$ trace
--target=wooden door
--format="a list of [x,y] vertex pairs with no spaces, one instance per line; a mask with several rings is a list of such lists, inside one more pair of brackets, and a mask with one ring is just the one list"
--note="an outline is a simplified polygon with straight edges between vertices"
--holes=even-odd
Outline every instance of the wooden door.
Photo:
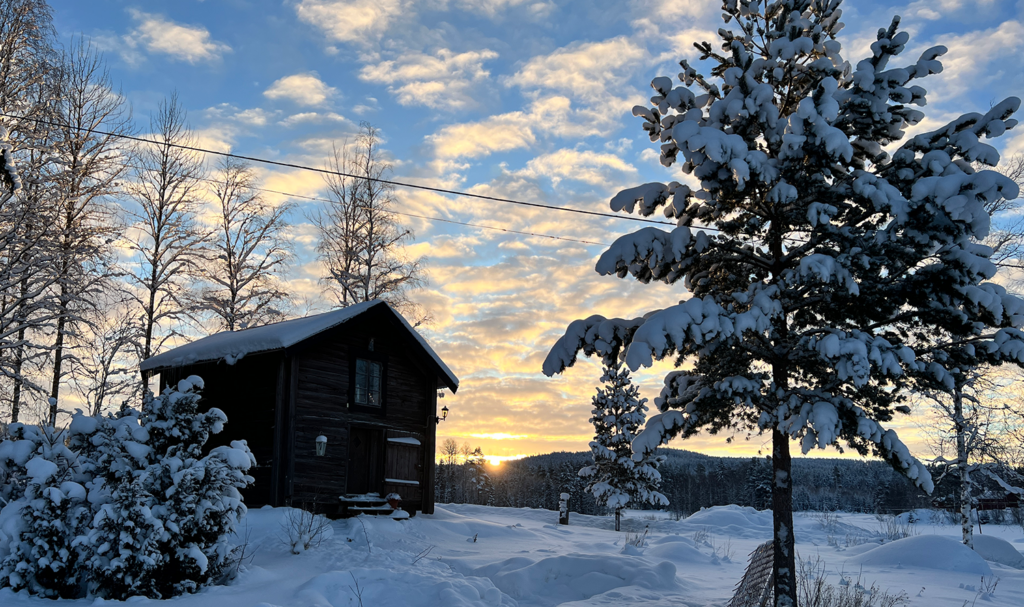
[[386,434],[385,478],[384,479],[385,491],[397,493],[401,496],[403,503],[403,509],[421,509],[423,476],[423,448],[421,439],[411,433],[388,430]]
[[380,493],[383,469],[382,462],[383,448],[382,444],[383,434],[380,429],[373,428],[351,427],[349,437],[349,452],[347,482],[347,494],[357,494]]

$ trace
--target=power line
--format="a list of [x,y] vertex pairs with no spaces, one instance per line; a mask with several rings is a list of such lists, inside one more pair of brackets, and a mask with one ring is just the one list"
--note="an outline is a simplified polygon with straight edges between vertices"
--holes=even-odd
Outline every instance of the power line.
[[[197,147],[158,141],[135,136],[79,127],[37,118],[33,118],[4,113],[0,113],[0,117],[22,120],[30,120],[51,126],[89,132],[101,135],[157,145],[162,145],[205,154],[209,154],[253,162],[376,182],[395,186],[505,203],[594,216],[677,227],[675,223],[638,217],[548,205],[515,200],[429,186],[356,175],[325,169],[255,157],[240,155]],[[551,235],[534,233],[446,219],[398,212],[396,214],[502,232],[603,246],[611,246],[604,243],[596,242]],[[263,191],[291,197],[320,201],[328,201],[323,199],[276,191],[263,188],[253,188]],[[722,233],[721,229],[704,226],[688,226],[693,229]],[[998,262],[993,262],[995,266],[1021,269],[1021,265]],[[792,239],[805,244],[808,240]]]
[[264,164],[364,180],[401,187],[504,203],[609,218],[672,226],[677,225],[670,222],[623,215],[528,202],[423,185],[351,174],[303,165],[241,155],[174,143],[157,141],[131,135],[107,132],[96,129],[88,129],[38,118],[33,118],[4,113],[0,113],[0,117],[22,120],[30,120],[51,126],[89,132],[101,135],[157,145],[162,145],[205,154],[209,154]]
[[[610,246],[606,243],[585,240],[553,235],[523,231],[508,228],[458,221],[446,218],[436,217],[392,210],[389,213],[432,221],[444,222],[446,223],[527,236],[545,238],[591,245]],[[251,186],[252,190],[284,196],[290,198],[297,198],[312,201],[329,203],[334,202],[328,199],[292,193],[256,186]],[[218,180],[204,177],[199,180],[214,184],[222,183]],[[125,165],[131,168],[137,169],[141,168],[133,165]]]

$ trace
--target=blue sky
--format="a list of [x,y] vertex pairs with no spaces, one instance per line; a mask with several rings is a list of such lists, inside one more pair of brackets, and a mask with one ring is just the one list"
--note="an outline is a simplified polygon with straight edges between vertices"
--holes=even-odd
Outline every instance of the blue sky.
[[[106,53],[112,76],[133,107],[141,132],[160,99],[175,89],[205,147],[319,167],[332,143],[353,134],[364,119],[381,130],[398,179],[522,200],[602,211],[617,190],[646,181],[682,179],[677,170],[665,170],[629,108],[646,100],[652,77],[677,74],[679,58],[694,58],[692,41],[711,40],[719,25],[719,2],[646,0],[569,2],[500,0],[378,0],[198,1],[51,0],[60,37],[83,35]],[[463,382],[458,395],[445,399],[453,414],[438,431],[499,457],[585,447],[590,438],[589,401],[601,372],[595,364],[578,365],[563,377],[548,380],[538,372],[545,353],[570,320],[595,314],[630,316],[677,302],[685,292],[656,285],[644,286],[596,275],[592,266],[602,247],[410,218],[402,220],[417,234],[408,254],[424,257],[430,285],[413,295],[435,318],[425,333]],[[910,63],[927,47],[946,44],[945,72],[924,82],[929,91],[928,119],[917,130],[933,128],[966,111],[985,111],[993,102],[1024,93],[1024,0],[921,0],[909,3],[849,2],[844,5],[844,55],[851,63],[863,58],[876,30],[898,13],[912,38],[903,62]],[[401,190],[397,209],[408,213],[605,243],[638,224]],[[313,203],[300,201],[291,230],[299,255],[286,276],[297,298],[319,301],[319,269],[312,254],[314,233],[300,211]],[[310,172],[260,167],[267,188],[311,197],[323,190],[322,178]],[[758,438],[726,445],[721,437],[705,437],[674,445],[716,453],[753,454],[762,446]],[[644,396],[656,396],[665,366],[638,374]],[[996,145],[1007,153],[1024,153],[1024,129],[1013,130]],[[913,421],[900,428],[911,444],[921,446]]]

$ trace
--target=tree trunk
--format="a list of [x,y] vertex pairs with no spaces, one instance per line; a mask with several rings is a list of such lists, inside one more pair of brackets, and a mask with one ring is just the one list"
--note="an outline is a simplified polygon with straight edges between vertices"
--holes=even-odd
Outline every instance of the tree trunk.
[[622,510],[617,508],[615,511],[615,531],[618,532],[620,531],[621,511]]
[[773,568],[775,607],[797,607],[797,593],[795,571],[795,543],[793,528],[791,457],[788,437],[776,428],[773,432],[773,464],[774,480],[772,488],[773,504],[774,551]]
[[50,397],[49,412],[49,425],[56,428],[56,419],[62,369],[62,361],[66,323],[66,307],[62,306],[62,312],[57,322],[56,337],[54,347],[54,352],[53,373]]
[[18,344],[14,354],[14,384],[12,398],[12,408],[11,423],[17,423],[19,420],[23,379],[21,374],[23,365],[23,346],[25,332],[24,328],[20,328],[17,335]]
[[959,385],[954,391],[954,416],[957,450],[957,462],[959,478],[960,516],[962,531],[962,543],[973,550],[973,528],[971,520],[972,505],[966,441],[967,425],[964,419],[963,410],[962,391]]

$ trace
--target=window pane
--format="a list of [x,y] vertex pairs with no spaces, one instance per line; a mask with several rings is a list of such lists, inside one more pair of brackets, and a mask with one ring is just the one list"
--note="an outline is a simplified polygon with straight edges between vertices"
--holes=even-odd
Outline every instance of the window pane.
[[354,382],[355,404],[366,406],[381,407],[381,387],[382,367],[381,363],[364,359],[357,359]]

